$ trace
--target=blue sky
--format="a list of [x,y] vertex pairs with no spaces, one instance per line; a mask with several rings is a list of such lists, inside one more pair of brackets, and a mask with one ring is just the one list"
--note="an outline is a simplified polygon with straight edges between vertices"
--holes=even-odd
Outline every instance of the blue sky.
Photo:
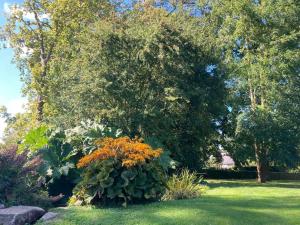
[[[7,104],[12,101],[21,97],[21,89],[22,85],[20,81],[19,72],[15,65],[11,63],[13,55],[13,53],[12,49],[0,49],[0,105]],[[17,1],[10,1],[0,0],[0,26],[2,26],[5,22],[4,12],[4,8],[5,4],[8,4]]]
[[[13,53],[12,49],[0,49],[0,105],[5,105],[11,113],[16,113],[22,111],[22,105],[25,101],[21,93],[22,84],[20,80],[19,72],[15,65],[11,62],[13,57]],[[5,6],[9,4],[18,3],[22,2],[22,0],[0,0],[0,27],[5,23],[4,10]],[[0,120],[0,139],[2,133],[5,126],[3,120]]]

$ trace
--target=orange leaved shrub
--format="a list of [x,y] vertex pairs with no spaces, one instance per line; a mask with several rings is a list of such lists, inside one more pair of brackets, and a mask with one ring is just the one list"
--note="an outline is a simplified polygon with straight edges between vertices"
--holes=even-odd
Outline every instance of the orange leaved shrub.
[[98,160],[115,159],[121,162],[123,166],[127,168],[132,167],[136,165],[144,163],[148,160],[154,159],[159,157],[162,153],[162,149],[153,149],[149,144],[143,143],[141,139],[131,139],[128,137],[121,137],[116,139],[112,138],[106,138],[98,140],[97,139],[96,143],[99,148],[90,154],[85,156],[78,161],[77,167],[80,168],[85,167],[94,162]]

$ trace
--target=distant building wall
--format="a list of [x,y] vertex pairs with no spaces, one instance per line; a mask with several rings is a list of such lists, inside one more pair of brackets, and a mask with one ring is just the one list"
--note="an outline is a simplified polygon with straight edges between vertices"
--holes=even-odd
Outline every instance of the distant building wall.
[[221,168],[224,169],[229,169],[234,167],[235,166],[235,162],[234,161],[228,154],[229,153],[227,153],[223,151],[224,152],[221,152],[222,157],[222,161],[220,165]]

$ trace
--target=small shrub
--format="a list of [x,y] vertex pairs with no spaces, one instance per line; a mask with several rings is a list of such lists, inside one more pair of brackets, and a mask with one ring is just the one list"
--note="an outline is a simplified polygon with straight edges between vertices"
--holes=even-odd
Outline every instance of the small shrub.
[[37,185],[38,181],[38,175],[36,171],[37,167],[41,164],[41,158],[34,158],[33,160],[29,160],[28,161],[26,151],[21,154],[17,154],[17,147],[15,146],[10,148],[4,149],[0,149],[0,202],[1,202],[7,205],[28,204],[46,207],[50,206],[50,202],[48,196],[46,192],[42,191],[41,187]]
[[161,156],[162,149],[152,149],[150,145],[143,143],[138,139],[131,139],[127,137],[119,138],[106,138],[97,141],[98,149],[92,153],[82,158],[77,165],[80,168],[85,168],[82,175],[82,180],[75,189],[73,198],[69,202],[84,204],[117,204],[122,203],[124,207],[130,202],[142,202],[148,200],[154,200],[159,198],[164,194],[166,182],[166,177],[165,172],[157,159]]
[[183,169],[179,175],[174,175],[168,180],[167,185],[167,190],[165,194],[162,199],[165,200],[171,200],[186,199],[197,198],[201,196],[205,189],[204,186],[200,185],[200,183],[202,183],[203,178],[198,178],[197,174],[195,172],[191,172],[187,169]]

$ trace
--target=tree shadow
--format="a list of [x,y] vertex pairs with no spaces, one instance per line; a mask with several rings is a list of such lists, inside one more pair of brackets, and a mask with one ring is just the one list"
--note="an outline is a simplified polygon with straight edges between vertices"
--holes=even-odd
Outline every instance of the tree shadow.
[[[286,196],[267,195],[263,196],[259,195],[255,195],[255,189],[247,190],[252,192],[250,195],[234,195],[234,191],[228,193],[231,195],[204,195],[199,199],[159,202],[143,205],[132,205],[127,208],[104,208],[100,209],[94,208],[90,209],[86,207],[64,208],[58,210],[67,217],[67,223],[58,223],[54,225],[68,224],[69,225],[105,225],[109,224],[124,225],[180,225],[276,225],[298,225],[300,220],[300,196],[298,192],[290,192],[297,196],[285,195]],[[300,183],[294,182],[272,182],[264,184],[255,183],[252,181],[222,181],[221,180],[208,182],[211,189],[224,187],[229,189],[237,187],[266,187],[289,188],[300,188]],[[282,189],[283,193],[286,190]]]
[[[300,222],[300,207],[298,202],[294,200],[291,204],[289,198],[279,198],[275,200],[270,198],[250,199],[237,199],[233,200],[228,198],[209,196],[202,197],[204,198],[193,200],[188,200],[172,201],[166,202],[163,208],[158,207],[157,209],[149,208],[148,213],[143,212],[143,214],[139,216],[137,212],[137,216],[141,218],[141,224],[161,224],[165,225],[172,224],[193,225],[191,224],[199,225],[203,224],[218,225],[224,224],[233,225],[284,225],[291,224],[286,216],[286,212],[290,210],[299,211],[297,214]],[[281,210],[285,210],[285,214],[281,215]]]
[[265,183],[262,184],[254,181],[252,180],[253,181],[246,180],[248,181],[238,181],[234,180],[230,181],[222,181],[218,180],[218,182],[209,182],[208,185],[210,188],[229,187],[227,188],[234,187],[256,187],[254,188],[261,187],[281,188],[293,188],[300,189],[300,180],[299,182],[295,181],[272,181]]
[[133,205],[126,208],[118,208],[102,209],[82,207],[60,208],[59,211],[66,220],[58,221],[54,225],[109,225],[107,224],[115,225],[184,225],[289,225],[294,225],[299,224],[294,221],[300,221],[300,207],[299,203],[300,197],[296,197],[265,198],[231,198],[224,196],[211,196],[207,195],[199,199],[170,201],[153,203],[145,205]]

